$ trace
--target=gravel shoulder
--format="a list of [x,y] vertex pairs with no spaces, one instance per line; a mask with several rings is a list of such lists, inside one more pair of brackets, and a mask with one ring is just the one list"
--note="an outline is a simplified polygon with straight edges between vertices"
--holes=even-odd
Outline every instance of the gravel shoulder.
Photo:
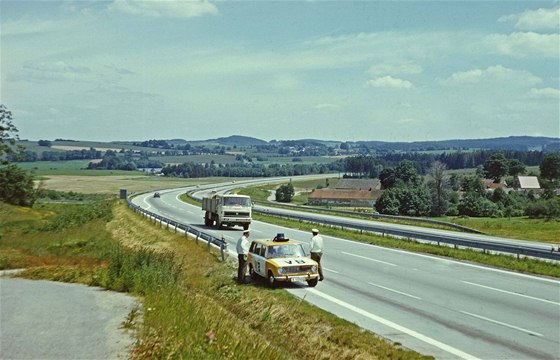
[[126,294],[113,292],[100,288],[76,284],[71,284],[48,281],[38,281],[14,278],[0,277],[0,353],[2,359],[127,359],[134,342],[134,333],[123,329],[123,323],[130,312],[139,306],[139,300]]

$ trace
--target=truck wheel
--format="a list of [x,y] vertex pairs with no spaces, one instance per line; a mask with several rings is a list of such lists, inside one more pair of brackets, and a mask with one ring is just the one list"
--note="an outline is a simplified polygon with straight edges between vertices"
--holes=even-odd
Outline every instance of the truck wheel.
[[249,224],[243,224],[243,228],[244,230],[248,230],[249,228]]
[[208,226],[212,226],[214,222],[209,216],[209,214],[210,213],[206,212],[205,219],[205,225]]
[[307,280],[307,283],[309,287],[315,287],[318,283],[318,278],[313,279]]

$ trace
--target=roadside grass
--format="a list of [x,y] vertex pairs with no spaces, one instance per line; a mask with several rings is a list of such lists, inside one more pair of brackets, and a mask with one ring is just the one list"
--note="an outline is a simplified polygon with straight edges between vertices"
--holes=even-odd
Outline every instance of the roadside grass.
[[524,240],[530,240],[550,243],[553,244],[560,244],[560,219],[533,219],[526,217],[500,218],[475,218],[445,217],[436,219],[455,223],[456,224],[476,229],[485,233],[493,236],[510,238]]
[[[92,204],[69,205],[55,204],[41,204],[40,208],[23,211],[16,207],[0,204],[0,219],[3,225],[0,246],[0,255],[8,254],[6,261],[2,260],[3,269],[26,267],[26,271],[17,276],[31,278],[84,283],[143,296],[143,307],[131,313],[123,323],[123,327],[136,329],[137,343],[130,355],[134,359],[172,358],[203,359],[425,359],[431,358],[400,347],[292,296],[282,289],[271,290],[259,285],[238,285],[235,281],[236,259],[230,258],[222,263],[219,251],[161,228],[133,212],[124,203],[114,203],[104,214],[89,208]],[[89,213],[90,221],[83,222],[81,212]],[[70,214],[76,215],[77,221],[70,221]]]
[[322,234],[337,237],[353,240],[380,246],[403,249],[404,250],[446,257],[510,270],[560,278],[560,267],[554,263],[536,259],[523,258],[517,259],[516,257],[503,254],[491,254],[472,249],[457,249],[453,247],[433,245],[412,240],[398,238],[333,227],[293,220],[286,219],[268,215],[254,214],[253,217],[256,220],[301,230],[308,231],[311,226],[318,228]]

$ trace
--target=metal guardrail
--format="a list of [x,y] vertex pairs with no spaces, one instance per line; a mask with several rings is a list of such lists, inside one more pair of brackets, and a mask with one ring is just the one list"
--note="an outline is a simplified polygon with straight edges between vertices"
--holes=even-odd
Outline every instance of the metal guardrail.
[[514,245],[482,240],[472,240],[453,237],[449,235],[420,233],[412,230],[402,229],[389,229],[371,224],[351,224],[340,220],[318,219],[314,217],[303,214],[294,214],[274,213],[274,211],[263,211],[254,209],[255,212],[319,224],[339,227],[362,231],[380,233],[384,235],[388,235],[411,239],[415,239],[434,242],[439,245],[443,243],[459,247],[465,247],[479,249],[486,251],[494,251],[503,253],[516,254],[518,259],[521,255],[559,261],[560,261],[560,249],[555,249],[551,246],[551,250],[529,246]]
[[139,206],[132,203],[129,198],[126,198],[129,207],[135,211],[140,213],[147,217],[151,217],[155,221],[159,221],[161,226],[165,225],[168,229],[172,228],[176,232],[179,230],[183,231],[186,238],[190,233],[195,239],[195,241],[206,241],[209,247],[213,245],[219,248],[220,250],[222,261],[225,261],[225,253],[227,250],[227,242],[222,238],[217,238],[209,234],[205,233],[194,227],[177,222],[167,218],[144,209]]
[[[400,216],[371,213],[366,213],[353,211],[322,208],[298,205],[287,205],[279,203],[274,203],[274,207],[282,207],[288,209],[298,209],[315,212],[322,212],[355,216],[365,218],[385,219],[396,220],[401,220],[420,223],[426,223],[435,225],[439,225],[456,229],[466,232],[479,234],[483,234],[483,232],[471,228],[448,222],[438,220]],[[270,205],[271,202],[265,201],[258,201],[258,200],[253,203],[265,206]]]

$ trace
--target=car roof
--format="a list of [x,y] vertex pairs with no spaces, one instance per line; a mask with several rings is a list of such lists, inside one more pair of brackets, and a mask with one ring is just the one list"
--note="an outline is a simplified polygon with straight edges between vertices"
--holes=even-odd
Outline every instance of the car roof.
[[285,240],[287,241],[274,241],[270,239],[256,239],[252,241],[254,242],[263,244],[266,246],[280,245],[295,244],[302,244],[302,242],[294,240],[288,239]]

